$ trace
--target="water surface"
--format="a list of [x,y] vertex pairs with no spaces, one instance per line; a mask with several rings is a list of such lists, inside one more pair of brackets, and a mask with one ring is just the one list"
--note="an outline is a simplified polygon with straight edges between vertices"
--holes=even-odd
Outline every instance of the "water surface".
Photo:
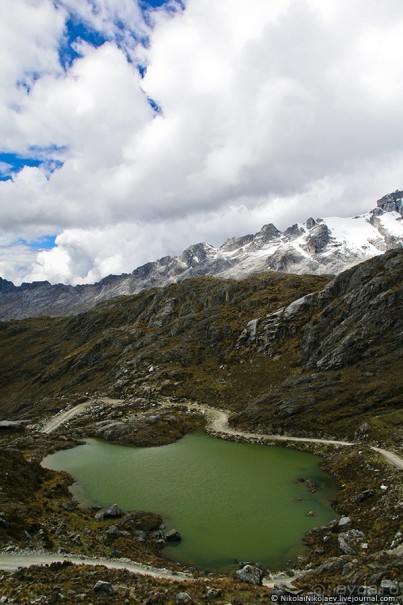
[[[73,490],[75,497],[84,505],[96,504],[105,507],[116,502],[125,510],[134,509],[160,513],[164,518],[167,529],[176,528],[182,535],[184,540],[177,546],[168,546],[164,552],[169,558],[209,569],[227,569],[235,560],[258,561],[274,570],[283,567],[285,563],[303,552],[302,539],[305,532],[313,527],[327,523],[336,516],[329,503],[336,491],[336,482],[319,468],[320,457],[287,448],[230,442],[213,438],[201,431],[189,434],[172,445],[148,448],[120,446],[89,438],[85,445],[48,456],[43,463],[46,467],[69,472],[76,480]],[[316,493],[311,494],[300,478],[313,480],[318,487]],[[309,511],[315,511],[315,517],[306,516]]]

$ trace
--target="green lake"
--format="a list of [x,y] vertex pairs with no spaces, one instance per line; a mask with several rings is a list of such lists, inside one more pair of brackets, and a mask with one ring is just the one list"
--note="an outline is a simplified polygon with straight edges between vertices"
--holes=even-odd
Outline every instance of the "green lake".
[[[259,562],[273,570],[282,568],[289,559],[293,560],[303,552],[302,538],[306,531],[316,526],[324,524],[337,517],[330,504],[337,488],[335,480],[319,468],[320,457],[282,447],[237,443],[213,438],[201,431],[189,434],[174,444],[152,448],[119,446],[93,439],[86,440],[86,444],[48,456],[42,464],[47,467],[68,472],[77,480],[72,489],[77,500],[84,505],[96,504],[105,507],[117,503],[125,510],[142,510],[160,513],[168,530],[174,528],[182,534],[182,542],[178,545],[165,547],[164,554],[169,558],[207,569],[227,570],[236,560]],[[311,494],[301,478],[313,480],[317,486],[317,491]],[[315,517],[307,516],[308,511],[314,511]]]

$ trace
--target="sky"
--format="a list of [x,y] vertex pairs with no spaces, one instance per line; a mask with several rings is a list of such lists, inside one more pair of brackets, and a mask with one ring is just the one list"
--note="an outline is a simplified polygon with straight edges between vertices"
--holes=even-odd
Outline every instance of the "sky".
[[271,222],[281,229],[310,217],[351,216],[371,210],[381,196],[403,186],[403,13],[401,0],[192,0],[0,0],[0,276],[16,283],[44,280],[73,284],[92,283],[111,273],[130,272],[138,266],[168,254],[178,254],[186,247],[201,240],[219,246],[229,237],[258,231],[262,225]]

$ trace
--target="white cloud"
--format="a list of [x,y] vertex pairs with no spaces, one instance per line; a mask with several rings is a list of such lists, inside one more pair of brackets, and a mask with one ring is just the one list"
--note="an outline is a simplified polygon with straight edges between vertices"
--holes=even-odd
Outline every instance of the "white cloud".
[[[163,254],[180,252],[182,248],[200,239],[219,244],[228,236],[258,229],[263,223],[275,222],[281,227],[311,215],[353,214],[370,209],[381,195],[402,185],[403,155],[401,109],[403,101],[403,19],[400,0],[390,0],[387,7],[374,0],[249,0],[188,1],[186,10],[171,17],[163,10],[154,15],[154,30],[148,30],[136,4],[130,0],[103,0],[89,1],[63,0],[58,11],[47,0],[1,0],[0,34],[22,27],[26,33],[23,43],[9,34],[1,50],[8,68],[0,80],[4,91],[0,112],[0,139],[9,151],[21,151],[33,146],[64,148],[50,155],[65,161],[63,167],[50,174],[46,167],[26,168],[12,180],[0,183],[0,224],[11,240],[19,232],[42,234],[59,232],[58,249],[40,253],[35,267],[25,269],[28,277],[72,282],[93,281],[111,272],[128,271]],[[97,49],[81,44],[80,56],[66,73],[58,66],[57,51],[69,10],[110,40]],[[28,93],[15,83],[33,70],[40,74]],[[147,73],[143,81],[128,56],[148,61]],[[150,48],[140,50],[132,36],[150,35]],[[148,105],[147,94],[163,108],[157,116]]]
[[15,283],[19,285],[23,282],[27,272],[27,267],[31,266],[35,263],[37,254],[36,251],[32,250],[29,246],[19,242],[15,242],[3,244],[0,237],[0,276],[6,279],[10,279]]
[[39,74],[48,73],[57,74],[61,72],[57,50],[58,42],[62,35],[64,26],[64,19],[63,14],[55,10],[50,0],[44,0],[40,2],[13,0],[1,0],[0,5],[0,55],[2,59],[2,64],[0,72],[0,129],[1,151],[9,151],[16,152],[24,150],[24,144],[14,124],[13,114],[9,109],[17,107],[20,101],[26,94],[26,89],[22,87],[22,83],[31,86],[34,80]]

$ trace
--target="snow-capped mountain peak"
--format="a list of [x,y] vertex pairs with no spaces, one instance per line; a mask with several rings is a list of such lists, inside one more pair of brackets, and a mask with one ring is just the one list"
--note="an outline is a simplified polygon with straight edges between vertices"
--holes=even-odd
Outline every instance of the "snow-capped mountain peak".
[[267,223],[257,233],[229,239],[217,248],[203,242],[191,245],[178,256],[167,256],[139,267],[131,273],[118,276],[108,276],[96,284],[75,287],[58,284],[52,287],[47,281],[17,286],[0,278],[0,319],[27,317],[40,314],[57,315],[71,315],[92,307],[99,302],[121,295],[134,294],[154,286],[162,287],[174,282],[196,276],[206,275],[238,279],[261,271],[273,271],[303,274],[336,274],[358,263],[403,245],[403,191],[395,191],[379,200],[375,209],[362,215],[346,218],[335,217],[321,218],[308,218],[306,222],[295,224],[282,232],[271,223]]

